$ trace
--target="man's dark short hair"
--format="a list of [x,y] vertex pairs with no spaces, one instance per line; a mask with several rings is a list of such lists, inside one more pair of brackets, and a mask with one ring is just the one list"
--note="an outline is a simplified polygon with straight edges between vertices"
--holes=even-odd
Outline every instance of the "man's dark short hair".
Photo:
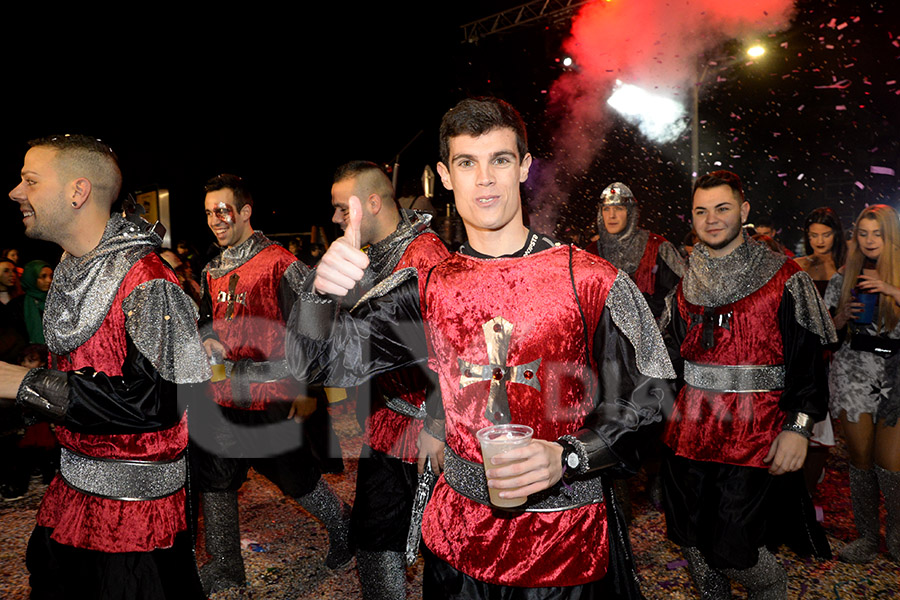
[[740,204],[744,202],[744,194],[740,177],[735,173],[725,170],[718,170],[706,174],[698,178],[694,184],[692,192],[692,198],[698,189],[709,189],[725,185],[729,187],[738,199]]
[[371,161],[355,160],[346,163],[337,168],[334,174],[333,183],[337,183],[349,178],[353,178],[363,173],[375,170],[384,174],[383,169],[377,164]]
[[229,188],[233,193],[236,211],[240,211],[246,204],[253,208],[253,199],[248,183],[242,178],[233,174],[220,174],[208,180],[204,187],[204,192],[207,194],[211,192]]
[[28,141],[29,148],[40,147],[51,147],[61,151],[79,150],[103,155],[111,159],[118,166],[118,158],[110,146],[101,140],[95,137],[79,134],[66,134],[62,135],[55,135],[38,138]]
[[510,128],[515,132],[519,160],[522,161],[528,152],[526,127],[521,116],[512,105],[500,99],[489,97],[464,99],[443,116],[440,128],[439,148],[441,161],[445,164],[449,164],[449,138],[465,135],[477,137],[499,128]]

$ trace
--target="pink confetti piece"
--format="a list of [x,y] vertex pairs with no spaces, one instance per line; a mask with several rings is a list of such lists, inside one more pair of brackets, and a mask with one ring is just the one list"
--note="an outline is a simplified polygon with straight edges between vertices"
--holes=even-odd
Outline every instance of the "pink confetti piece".
[[895,170],[891,168],[887,167],[879,166],[874,166],[874,165],[870,167],[870,173],[877,174],[893,176],[895,175]]
[[804,174],[802,173],[798,175],[797,178],[798,181],[803,179],[804,178]]
[[859,189],[865,189],[865,185],[858,181],[856,181],[855,184]]
[[836,105],[835,108],[835,110],[842,111],[846,110],[846,106],[844,105]]

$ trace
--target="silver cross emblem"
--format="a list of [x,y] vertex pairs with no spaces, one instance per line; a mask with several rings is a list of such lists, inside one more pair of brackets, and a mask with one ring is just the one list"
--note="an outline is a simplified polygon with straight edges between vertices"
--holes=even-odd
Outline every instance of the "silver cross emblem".
[[507,383],[516,383],[526,385],[540,391],[540,384],[537,377],[537,372],[542,359],[539,358],[526,364],[511,366],[506,364],[514,324],[499,316],[487,322],[482,326],[486,343],[489,361],[489,365],[479,365],[470,363],[460,358],[458,362],[460,371],[460,389],[479,381],[490,381],[490,390],[484,417],[494,424],[511,423],[511,418],[507,394]]

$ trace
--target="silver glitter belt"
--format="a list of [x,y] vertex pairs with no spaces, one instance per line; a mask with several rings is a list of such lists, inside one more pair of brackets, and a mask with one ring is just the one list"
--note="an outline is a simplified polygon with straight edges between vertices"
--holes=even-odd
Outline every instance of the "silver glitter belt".
[[[525,504],[517,507],[502,509],[516,512],[520,511],[531,512],[553,512],[572,509],[591,504],[603,502],[602,484],[599,474],[592,474],[594,476],[577,478],[567,482],[568,488],[559,483],[551,488],[529,495]],[[480,504],[491,506],[483,464],[469,461],[458,456],[449,447],[445,446],[444,477],[449,486],[458,493]]]
[[685,382],[695,388],[720,392],[738,393],[761,392],[783,389],[785,384],[785,365],[716,365],[700,364],[684,361],[684,378]]
[[385,397],[385,401],[387,408],[401,415],[420,420],[425,420],[426,412],[424,403],[418,407],[398,397]]
[[131,501],[142,501],[159,499],[175,493],[184,487],[186,480],[186,461],[183,453],[178,458],[168,461],[128,460],[98,458],[90,457],[61,447],[60,464],[60,473],[65,482],[74,489],[85,494],[116,500]]

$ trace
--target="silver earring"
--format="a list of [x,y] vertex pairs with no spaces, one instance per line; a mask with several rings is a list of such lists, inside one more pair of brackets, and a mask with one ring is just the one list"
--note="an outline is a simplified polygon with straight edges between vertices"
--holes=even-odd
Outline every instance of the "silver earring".
[[75,201],[73,201],[72,204],[73,207],[77,207],[77,202]]

